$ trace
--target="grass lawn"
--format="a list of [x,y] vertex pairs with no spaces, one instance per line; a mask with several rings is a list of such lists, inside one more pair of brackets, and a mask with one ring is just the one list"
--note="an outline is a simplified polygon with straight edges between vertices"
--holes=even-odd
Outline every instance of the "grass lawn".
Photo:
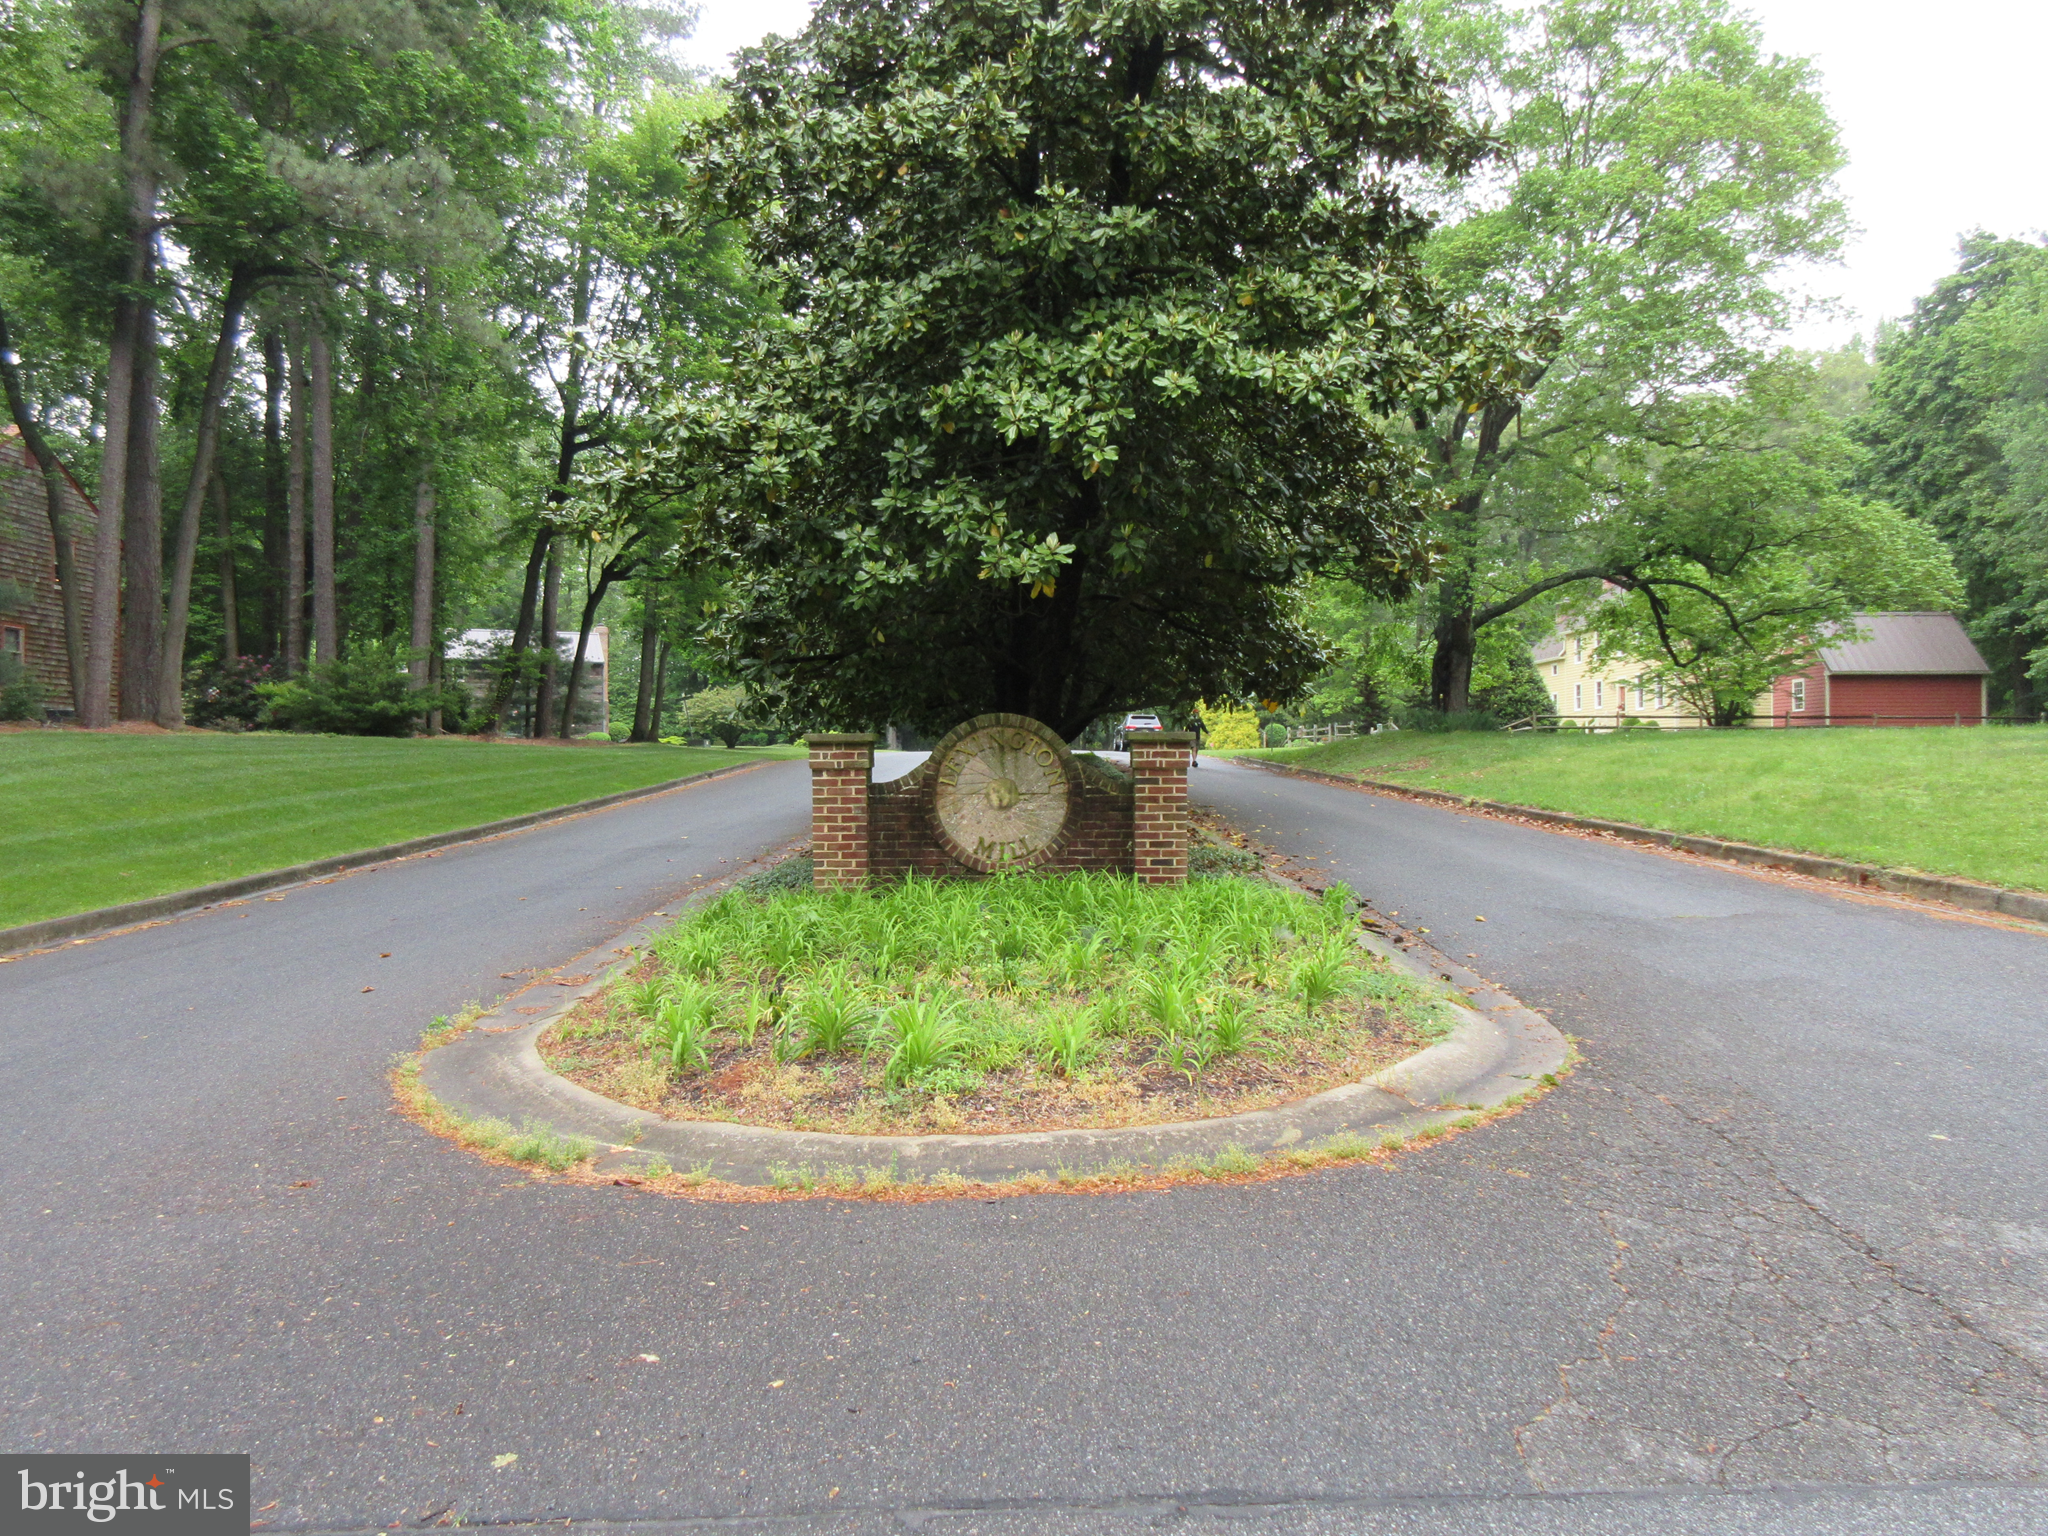
[[800,747],[725,750],[652,745],[491,743],[459,738],[400,740],[272,734],[125,735],[56,731],[0,732],[0,928],[54,917],[563,805],[739,762],[804,754]]
[[1394,733],[1333,743],[1235,754],[1508,802],[2028,889],[2048,889],[2048,728],[1975,728],[1671,731],[1596,734]]

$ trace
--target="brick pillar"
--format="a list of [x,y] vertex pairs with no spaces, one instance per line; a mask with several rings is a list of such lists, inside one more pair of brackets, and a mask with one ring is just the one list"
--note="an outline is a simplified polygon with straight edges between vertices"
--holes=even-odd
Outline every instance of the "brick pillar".
[[1186,881],[1188,845],[1186,779],[1197,737],[1187,732],[1135,731],[1127,733],[1130,767],[1135,786],[1133,805],[1133,869],[1140,883],[1175,884]]
[[856,887],[866,883],[869,871],[869,797],[875,736],[865,734],[819,734],[806,737],[813,780],[812,852],[814,861],[814,890]]

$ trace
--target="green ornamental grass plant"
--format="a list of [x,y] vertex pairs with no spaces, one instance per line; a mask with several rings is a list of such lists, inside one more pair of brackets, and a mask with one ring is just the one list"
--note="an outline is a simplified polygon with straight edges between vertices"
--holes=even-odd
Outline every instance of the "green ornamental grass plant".
[[1221,877],[1157,888],[1111,874],[939,882],[916,878],[870,891],[824,893],[759,885],[720,896],[657,941],[649,969],[594,1003],[573,1030],[579,1082],[675,1112],[815,1127],[875,1130],[1139,1122],[1281,1100],[1344,1081],[1413,1050],[1450,1024],[1442,996],[1358,947],[1348,893],[1338,888],[1318,902],[1259,878]]

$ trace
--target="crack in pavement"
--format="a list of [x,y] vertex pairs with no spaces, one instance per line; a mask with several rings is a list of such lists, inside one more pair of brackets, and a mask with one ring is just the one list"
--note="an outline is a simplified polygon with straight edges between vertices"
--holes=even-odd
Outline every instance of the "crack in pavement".
[[[1638,1487],[1647,1482],[1736,1488],[1810,1479],[1816,1468],[1862,1467],[1877,1481],[1947,1475],[2033,1479],[2048,1471],[2040,1441],[2048,1378],[2025,1353],[1986,1333],[1967,1314],[1915,1280],[1783,1178],[1770,1158],[1711,1117],[1623,1079],[1595,1084],[1583,1068],[1576,1092],[1607,1096],[1637,1141],[1606,1134],[1607,1158],[1583,1162],[1581,1172],[1605,1172],[1599,1219],[1616,1249],[1608,1271],[1616,1302],[1585,1355],[1558,1366],[1564,1390],[1515,1431],[1516,1448],[1537,1487]],[[1760,1392],[1759,1354],[1777,1390]],[[1689,1168],[1689,1187],[1663,1190]]]

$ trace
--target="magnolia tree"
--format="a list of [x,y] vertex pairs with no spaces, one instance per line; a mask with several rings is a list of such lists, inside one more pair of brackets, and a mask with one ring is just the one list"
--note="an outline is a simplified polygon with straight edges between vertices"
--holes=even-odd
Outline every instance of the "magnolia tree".
[[1391,24],[1389,4],[1200,0],[938,0],[922,6],[827,0],[805,34],[740,56],[727,113],[696,128],[684,148],[703,200],[746,223],[758,262],[779,281],[789,325],[755,334],[718,384],[678,390],[616,484],[660,487],[695,507],[700,554],[731,569],[729,600],[711,627],[729,665],[767,708],[850,725],[892,719],[934,732],[988,709],[1026,713],[1071,736],[1100,714],[1156,699],[1290,697],[1323,667],[1323,646],[1299,618],[1302,583],[1329,570],[1395,594],[1426,574],[1435,497],[1403,424],[1414,411],[1509,403],[1532,352],[1526,338],[1438,295],[1417,259],[1428,222],[1401,192],[1415,172],[1459,176],[1486,152]]

